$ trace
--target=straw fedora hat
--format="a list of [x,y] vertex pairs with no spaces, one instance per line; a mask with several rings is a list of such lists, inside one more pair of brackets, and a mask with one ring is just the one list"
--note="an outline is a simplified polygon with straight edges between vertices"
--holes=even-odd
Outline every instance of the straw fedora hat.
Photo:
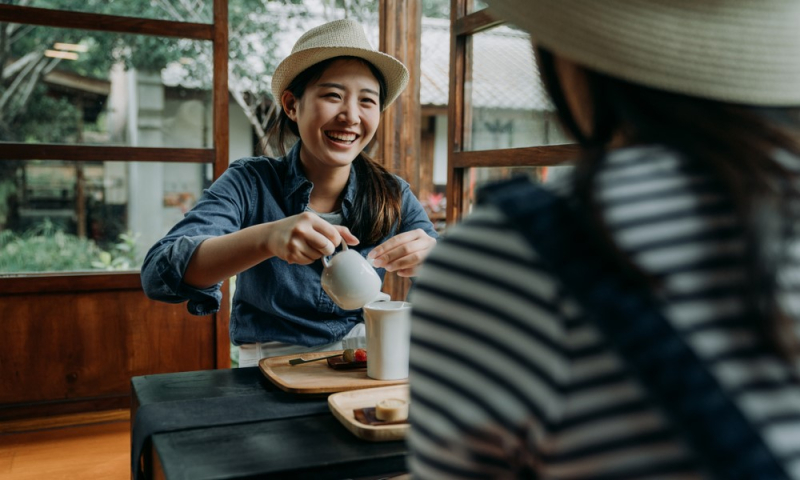
[[668,91],[721,101],[764,106],[800,106],[800,0],[487,0],[491,13],[529,31],[535,43],[583,66],[617,78]]
[[382,73],[386,84],[386,96],[383,109],[392,103],[407,85],[409,78],[408,70],[402,63],[393,57],[372,48],[360,24],[352,19],[344,19],[330,22],[312,29],[302,35],[295,44],[290,55],[279,64],[273,76],[271,85],[273,96],[276,100],[280,99],[284,91],[295,77],[306,69],[322,61],[341,56],[357,57],[369,62]]

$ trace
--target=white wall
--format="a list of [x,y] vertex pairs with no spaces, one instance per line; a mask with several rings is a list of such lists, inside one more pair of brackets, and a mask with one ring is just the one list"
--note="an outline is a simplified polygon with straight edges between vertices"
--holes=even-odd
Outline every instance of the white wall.
[[229,103],[229,163],[240,158],[252,156],[252,128],[247,118],[238,104],[231,99]]
[[[132,146],[188,148],[210,148],[213,144],[213,114],[210,99],[167,97],[159,75],[146,75],[130,70],[124,77],[126,85],[120,84],[128,93],[124,103],[118,100],[115,109],[125,117],[123,132],[118,134],[118,142]],[[212,166],[204,164],[182,163],[168,163],[166,158],[157,161],[124,163],[127,175],[126,188],[118,187],[113,191],[115,200],[125,192],[128,211],[128,229],[138,234],[137,249],[140,257],[172,227],[199,198],[205,185],[210,183],[212,176]],[[252,155],[251,125],[239,106],[232,100],[229,104],[229,161]],[[109,174],[120,175],[110,164]],[[109,178],[110,185],[115,179]]]
[[446,115],[440,115],[435,117],[435,128],[434,147],[433,152],[434,156],[433,175],[433,181],[435,185],[446,185],[448,172],[447,158],[449,145],[447,137],[448,131],[448,123]]
[[[163,220],[162,204],[164,195],[163,172],[163,164],[154,162],[127,162],[128,176],[128,228],[139,235],[137,242],[139,255],[143,256],[147,249],[159,239]],[[164,107],[164,88],[159,74],[148,74],[132,70],[127,71],[129,99],[127,114],[128,145],[144,147],[164,147],[163,111]]]

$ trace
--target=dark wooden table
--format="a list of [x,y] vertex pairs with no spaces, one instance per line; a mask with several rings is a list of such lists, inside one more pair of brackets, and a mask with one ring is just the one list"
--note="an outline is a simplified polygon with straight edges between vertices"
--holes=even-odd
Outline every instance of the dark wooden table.
[[[333,479],[374,478],[406,472],[407,447],[404,441],[368,442],[357,438],[335,419],[329,410],[321,413],[297,417],[158,433],[152,436],[151,448],[144,451],[145,473],[148,478],[185,479],[195,480],[260,478]],[[138,408],[152,403],[181,401],[217,397],[239,397],[266,392],[265,400],[286,398],[287,393],[281,391],[265,378],[257,367],[144,376],[132,378],[132,421]],[[297,397],[298,402],[328,402],[325,396],[313,398]]]

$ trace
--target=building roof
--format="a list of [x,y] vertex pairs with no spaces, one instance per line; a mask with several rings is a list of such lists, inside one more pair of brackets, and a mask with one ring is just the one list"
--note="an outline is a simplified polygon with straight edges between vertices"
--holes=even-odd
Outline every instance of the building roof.
[[[553,111],[553,107],[538,77],[538,70],[534,60],[530,39],[527,33],[503,25],[473,36],[472,107],[486,108]],[[425,105],[447,105],[449,96],[450,24],[448,19],[423,18],[422,27],[421,59],[420,104]]]
[[[534,61],[529,35],[522,31],[504,25],[473,35],[473,78],[471,83],[473,107],[484,108],[549,111],[555,110],[538,78],[538,71]],[[420,99],[421,106],[447,106],[449,96],[450,20],[424,17],[422,21]],[[282,19],[277,46],[272,47],[278,58],[282,58],[290,53],[293,44],[304,30],[328,21],[311,10],[304,16],[287,21],[287,6],[274,6],[271,12]],[[180,85],[191,88],[197,86],[188,84],[182,65],[175,64],[161,72],[166,85]],[[258,71],[264,64],[254,60],[251,71],[258,74],[258,85],[242,85],[242,87],[260,89],[269,84],[270,73]],[[379,22],[364,22],[365,31],[372,44],[377,45]],[[255,41],[250,45],[256,48],[264,42]]]

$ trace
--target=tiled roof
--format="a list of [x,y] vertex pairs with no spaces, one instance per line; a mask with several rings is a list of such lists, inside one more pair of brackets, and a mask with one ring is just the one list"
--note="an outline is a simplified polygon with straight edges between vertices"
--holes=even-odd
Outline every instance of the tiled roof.
[[[502,26],[474,35],[473,40],[473,65],[472,94],[473,106],[506,109],[535,110],[554,110],[538,77],[538,72],[533,57],[529,36],[521,31]],[[421,50],[421,63],[420,100],[422,105],[447,105],[449,92],[449,77],[450,45],[449,20],[423,18]]]

